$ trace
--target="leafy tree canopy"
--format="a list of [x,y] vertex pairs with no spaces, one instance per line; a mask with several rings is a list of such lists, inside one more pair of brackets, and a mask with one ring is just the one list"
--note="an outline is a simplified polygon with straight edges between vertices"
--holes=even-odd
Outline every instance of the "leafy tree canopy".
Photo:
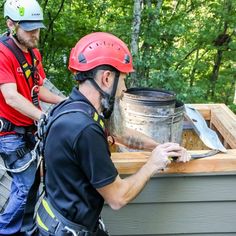
[[[236,1],[230,0],[211,0],[207,1],[201,0],[157,0],[122,0],[118,1],[112,0],[103,1],[99,0],[39,0],[44,12],[47,29],[41,32],[40,49],[42,53],[45,68],[48,78],[61,90],[67,95],[74,84],[71,73],[67,69],[70,50],[81,37],[91,32],[100,31],[110,32],[121,38],[130,46],[133,32],[134,14],[134,3],[140,3],[141,19],[138,40],[138,52],[134,55],[135,75],[128,78],[128,86],[144,86],[174,90],[177,94],[179,99],[189,103],[226,103],[231,109],[236,110],[233,100],[235,88],[236,68],[236,43],[235,38],[236,16]],[[1,33],[5,31],[5,22],[2,16],[0,21]],[[3,1],[0,0],[0,14],[3,14]]]

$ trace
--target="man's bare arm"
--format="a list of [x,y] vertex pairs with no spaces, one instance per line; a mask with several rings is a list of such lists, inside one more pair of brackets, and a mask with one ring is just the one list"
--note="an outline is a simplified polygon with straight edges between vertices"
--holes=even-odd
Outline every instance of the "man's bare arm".
[[114,135],[115,142],[119,144],[125,145],[126,147],[134,149],[151,151],[152,150],[158,145],[158,142],[157,142],[150,137],[138,131],[131,129],[127,128],[123,131],[122,135]]
[[18,94],[17,88],[15,83],[5,83],[7,84],[2,84],[0,87],[0,89],[7,104],[19,112],[30,118],[34,120],[38,120],[40,117],[42,113],[42,111],[33,105],[31,101],[28,100],[23,96],[19,93]]

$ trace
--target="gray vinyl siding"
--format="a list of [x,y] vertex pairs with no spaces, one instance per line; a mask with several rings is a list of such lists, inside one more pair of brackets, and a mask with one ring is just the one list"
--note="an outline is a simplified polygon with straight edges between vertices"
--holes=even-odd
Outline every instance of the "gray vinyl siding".
[[236,235],[236,173],[221,174],[207,175],[169,175],[156,177],[152,178],[143,191],[138,197],[125,207],[118,211],[112,210],[109,206],[105,206],[102,214],[104,221],[112,236],[123,236],[127,235],[132,236],[136,235],[157,236],[163,235],[204,236],[212,235],[221,236]]
[[[0,213],[6,205],[7,202],[9,197],[9,193],[11,182],[11,178],[7,175],[6,171],[4,171],[0,169]],[[3,165],[3,161],[1,157],[0,158],[0,164]]]

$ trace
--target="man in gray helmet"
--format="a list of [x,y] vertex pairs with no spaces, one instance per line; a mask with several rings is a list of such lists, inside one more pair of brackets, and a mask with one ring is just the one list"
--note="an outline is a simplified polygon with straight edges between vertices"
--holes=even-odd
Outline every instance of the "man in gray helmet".
[[36,160],[32,154],[32,150],[35,144],[34,136],[35,128],[35,122],[39,119],[42,114],[40,106],[40,101],[56,104],[64,99],[52,93],[43,86],[44,80],[46,76],[42,65],[40,53],[37,48],[39,40],[40,29],[45,27],[43,23],[43,14],[41,8],[36,0],[6,0],[4,7],[4,15],[8,29],[8,35],[0,38],[0,137],[0,154],[4,161],[6,169],[12,177],[11,193],[8,204],[4,212],[0,216],[0,235],[32,235],[34,206],[36,202],[38,185],[34,181],[39,178],[37,171],[37,165]]

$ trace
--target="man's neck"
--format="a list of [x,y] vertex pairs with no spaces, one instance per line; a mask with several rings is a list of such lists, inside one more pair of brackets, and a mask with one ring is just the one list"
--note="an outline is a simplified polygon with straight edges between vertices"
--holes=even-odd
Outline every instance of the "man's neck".
[[[91,84],[86,81],[87,82],[82,83],[79,87],[79,91],[86,97],[95,108],[100,115],[101,111],[101,98],[100,94]],[[87,84],[84,84],[85,83]]]

